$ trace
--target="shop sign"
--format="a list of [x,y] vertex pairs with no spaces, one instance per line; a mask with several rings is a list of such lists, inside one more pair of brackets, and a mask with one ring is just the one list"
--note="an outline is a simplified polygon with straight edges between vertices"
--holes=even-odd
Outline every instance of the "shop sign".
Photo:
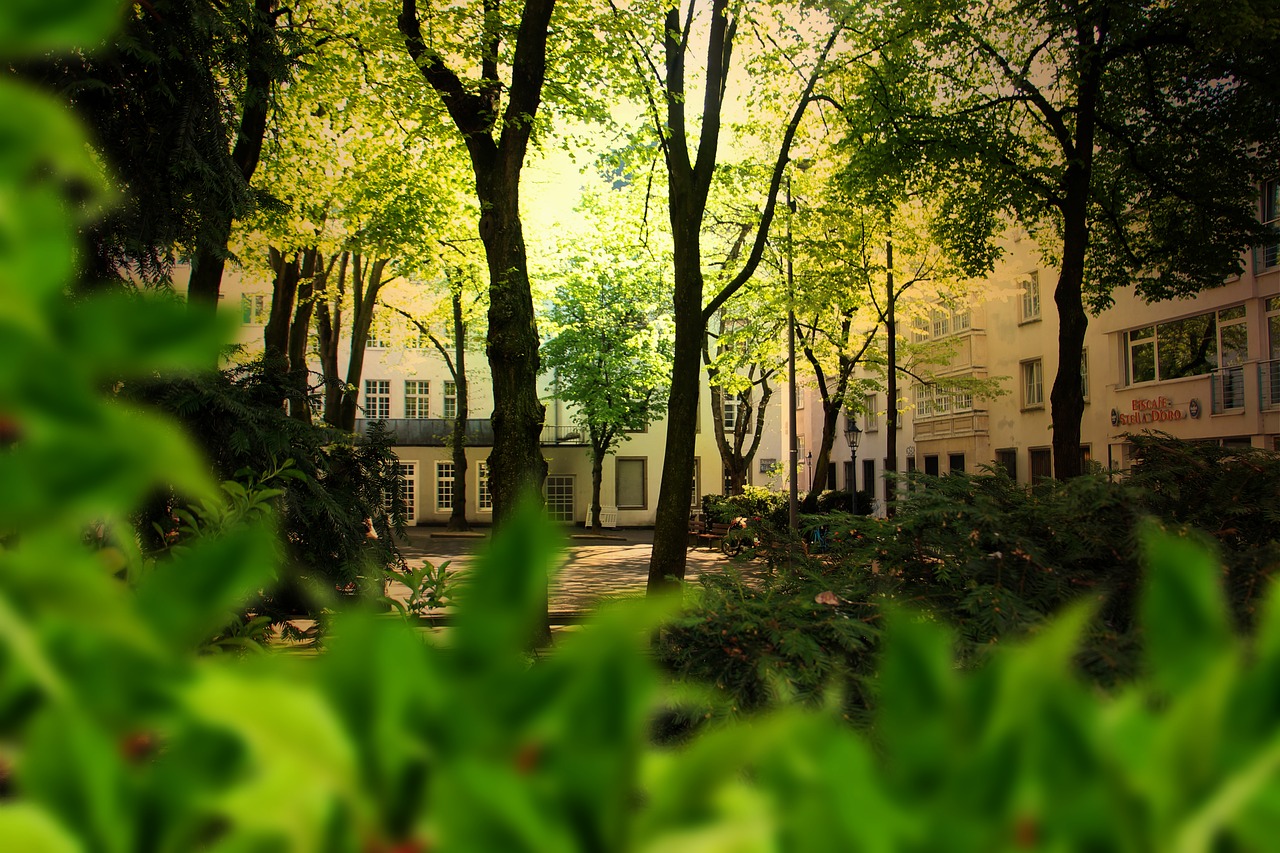
[[[1140,398],[1131,401],[1131,410],[1127,412],[1112,408],[1111,421],[1113,426],[1130,426],[1183,420],[1188,413],[1179,408],[1175,408],[1175,403],[1171,398],[1160,396],[1155,398]],[[1198,413],[1198,405],[1193,401],[1192,418]]]

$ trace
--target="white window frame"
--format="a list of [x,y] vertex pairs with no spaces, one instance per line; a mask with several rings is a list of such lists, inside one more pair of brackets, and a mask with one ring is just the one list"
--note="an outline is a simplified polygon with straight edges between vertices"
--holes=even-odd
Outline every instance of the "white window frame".
[[[1260,218],[1263,223],[1280,227],[1280,181],[1273,179],[1263,183],[1261,191],[1260,206]],[[1280,240],[1256,247],[1254,255],[1255,272],[1260,272],[1280,266]]]
[[[879,427],[878,407],[877,402],[878,395],[874,394],[869,394],[864,396],[864,420],[863,431],[867,433],[873,433],[878,431]],[[848,416],[846,413],[846,421],[848,421]]]
[[455,467],[452,461],[437,460],[435,464],[435,503],[437,512],[451,512],[453,508],[453,490],[455,478]]
[[[741,409],[741,402],[736,395],[726,394],[722,394],[723,424],[724,433],[733,433],[736,428]],[[801,397],[797,392],[797,408],[800,408],[799,403]]]
[[477,466],[477,511],[491,513],[493,510],[493,497],[490,485],[488,462],[480,459]]
[[1022,409],[1044,409],[1044,403],[1043,358],[1036,358],[1020,362],[1020,378],[1022,390]]
[[[402,479],[401,486],[401,493],[405,508],[405,520],[407,525],[417,525],[416,503],[417,461],[398,461],[398,469]],[[391,512],[391,493],[385,495],[387,512]]]
[[452,380],[443,380],[443,389],[442,417],[446,419],[456,419],[458,415],[458,409],[457,386],[456,382]]
[[367,420],[389,420],[391,411],[391,380],[373,379],[365,379],[365,388],[364,413]]
[[[569,474],[547,475],[543,485],[544,502],[548,516],[554,521],[574,521],[576,494],[576,480],[575,475]],[[567,496],[567,501],[563,499]]]
[[1041,295],[1038,271],[1030,271],[1021,281],[1020,322],[1024,323],[1036,321],[1041,319]]
[[430,380],[404,380],[404,418],[409,419],[426,419],[430,417]]
[[[1223,364],[1225,350],[1222,335],[1224,327],[1243,327],[1246,331],[1246,351],[1247,347],[1247,308],[1237,317],[1228,316],[1238,309],[1244,309],[1244,305],[1232,305],[1212,311],[1202,312],[1124,331],[1122,337],[1125,358],[1124,379],[1126,386],[1131,386],[1197,376],[1204,376],[1227,367],[1238,367],[1239,364],[1227,365]],[[1214,324],[1214,342],[1216,349],[1214,355],[1215,369],[1200,373],[1189,373],[1184,376],[1166,377],[1161,374],[1160,341],[1160,328],[1209,316]],[[1133,376],[1133,351],[1142,346],[1152,346],[1154,370],[1152,379],[1135,380]],[[1133,335],[1149,331],[1149,336],[1135,339]]]

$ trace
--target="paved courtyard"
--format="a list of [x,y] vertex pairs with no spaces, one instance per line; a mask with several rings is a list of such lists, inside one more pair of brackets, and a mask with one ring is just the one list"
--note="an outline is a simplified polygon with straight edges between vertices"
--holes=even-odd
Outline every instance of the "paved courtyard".
[[[582,527],[568,529],[566,562],[550,586],[550,609],[554,611],[580,611],[605,598],[644,594],[653,539],[653,529],[622,529],[605,531],[603,536],[586,535]],[[442,527],[408,527],[409,543],[401,548],[410,566],[420,566],[424,560],[437,564],[448,559],[451,571],[464,572],[475,554],[487,544],[489,531],[482,528],[480,536],[460,536],[446,532]],[[700,572],[723,569],[730,562],[719,550],[701,547],[688,550],[686,578],[693,581]]]

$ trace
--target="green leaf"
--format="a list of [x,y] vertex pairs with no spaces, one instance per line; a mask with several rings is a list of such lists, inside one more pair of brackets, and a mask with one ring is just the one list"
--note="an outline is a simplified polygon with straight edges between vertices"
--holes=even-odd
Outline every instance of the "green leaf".
[[1218,560],[1205,545],[1149,527],[1142,535],[1148,576],[1141,608],[1142,625],[1145,631],[1147,661],[1156,686],[1173,694],[1192,685],[1214,667],[1217,661],[1231,650],[1234,639],[1225,608],[1220,580],[1222,571]]
[[105,38],[120,25],[124,6],[119,0],[7,0],[0,7],[0,56],[37,55],[49,51],[91,46]]
[[8,849],[25,853],[79,853],[85,848],[45,810],[30,802],[0,803],[0,837]]

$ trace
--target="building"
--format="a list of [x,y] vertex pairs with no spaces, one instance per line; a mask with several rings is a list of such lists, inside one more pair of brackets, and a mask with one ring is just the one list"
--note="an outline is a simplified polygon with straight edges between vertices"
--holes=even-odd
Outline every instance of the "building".
[[[457,386],[442,357],[406,321],[404,329],[390,328],[390,312],[381,312],[366,351],[359,398],[362,416],[356,421],[359,432],[372,420],[383,420],[397,437],[395,452],[401,460],[409,524],[445,524],[452,512],[454,465],[448,441],[458,410]],[[590,509],[592,478],[588,436],[574,423],[570,407],[557,396],[555,376],[544,376],[541,398],[547,409],[541,444],[549,469],[543,492],[551,518],[566,522],[584,522]],[[641,432],[633,433],[605,460],[601,489],[602,515],[622,526],[649,526],[654,523],[666,437],[665,420],[660,419]],[[488,363],[482,352],[468,353],[467,369],[469,409],[466,431],[468,520],[483,524],[491,518],[492,502],[485,466],[493,438],[488,416],[493,406]],[[240,321],[241,341],[247,348],[260,347],[271,304],[271,289],[268,283],[229,269],[222,286],[222,310],[235,313]],[[699,505],[702,494],[724,494],[725,486],[722,464],[711,425],[712,413],[704,376],[695,449],[695,470],[690,492],[691,505]],[[779,408],[776,396],[757,458],[765,460],[753,482],[782,488],[772,465],[780,458]],[[724,413],[729,430],[738,412],[728,404]]]
[[[1128,292],[1116,292],[1114,305],[1090,320],[1080,372],[1086,402],[1082,426],[1081,456],[1111,470],[1128,468],[1131,451],[1124,434],[1154,429],[1188,440],[1280,450],[1280,243],[1258,247],[1247,255],[1244,273],[1191,298],[1148,304]],[[1008,238],[1007,253],[968,312],[935,311],[925,335],[953,338],[955,356],[935,372],[941,377],[961,375],[998,380],[1005,394],[987,399],[944,393],[917,383],[907,388],[898,403],[902,414],[898,470],[943,474],[999,463],[1021,484],[1053,474],[1049,396],[1058,367],[1058,318],[1052,295],[1058,272],[1043,265],[1033,241],[1017,231]],[[840,488],[875,486],[877,500],[884,501],[884,413],[887,403],[883,393],[866,398],[856,462],[840,440],[835,448]],[[1261,214],[1264,221],[1277,222],[1280,191],[1273,180],[1265,186]],[[813,447],[821,433],[817,417],[800,417],[798,440]],[[809,411],[815,408],[813,391],[804,389]]]

